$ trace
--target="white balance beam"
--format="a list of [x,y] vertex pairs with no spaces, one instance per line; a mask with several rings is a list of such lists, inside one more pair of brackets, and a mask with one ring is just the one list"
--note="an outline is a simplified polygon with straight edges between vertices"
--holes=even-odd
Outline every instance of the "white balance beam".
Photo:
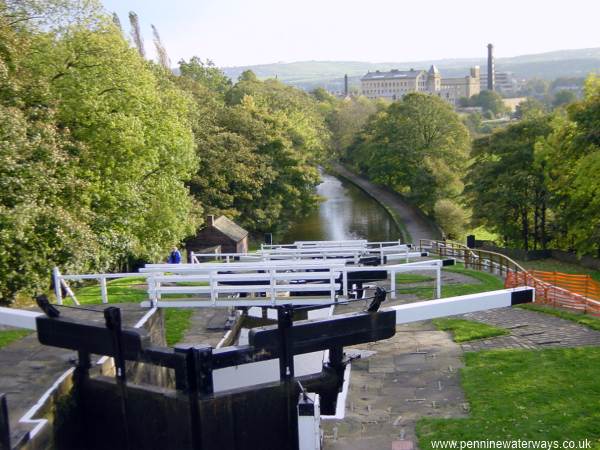
[[37,329],[36,324],[36,318],[42,315],[44,313],[13,308],[0,307],[0,325],[5,325],[13,327],[35,330]]
[[518,288],[507,289],[466,295],[394,306],[388,309],[396,311],[396,324],[404,324],[424,320],[445,317],[498,308],[507,307],[518,304],[531,302],[535,300],[535,290],[530,287],[516,287]]

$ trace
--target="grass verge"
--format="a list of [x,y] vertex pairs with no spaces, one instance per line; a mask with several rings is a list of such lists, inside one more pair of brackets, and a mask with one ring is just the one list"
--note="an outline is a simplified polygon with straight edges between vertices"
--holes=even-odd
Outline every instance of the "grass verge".
[[593,316],[586,315],[586,314],[570,312],[550,307],[551,306],[545,306],[533,304],[524,304],[517,307],[551,315],[564,319],[569,320],[588,327],[595,330],[600,331],[600,319]]
[[407,284],[418,283],[422,282],[433,281],[435,278],[431,276],[425,275],[405,273],[397,273],[396,276],[396,284]]
[[8,330],[4,330],[0,331],[0,348],[4,347],[15,341],[19,340],[32,333],[32,330],[22,329],[12,329]]
[[549,349],[538,351],[514,350],[503,350],[469,353],[465,354],[466,367],[462,371],[462,385],[471,407],[470,417],[461,419],[446,419],[422,418],[416,423],[420,449],[433,449],[432,442],[438,440],[480,441],[513,440],[559,441],[592,439],[592,448],[600,448],[600,382],[600,347],[579,347],[581,348]]
[[165,332],[166,341],[168,346],[173,346],[182,340],[191,323],[191,318],[194,311],[192,308],[164,308]]
[[559,272],[573,274],[585,274],[589,275],[595,280],[600,282],[600,271],[586,268],[582,266],[575,264],[560,261],[552,258],[545,259],[526,261],[518,260],[517,262],[526,269],[554,272]]
[[[145,277],[133,277],[129,278],[115,279],[107,282],[107,290],[109,303],[123,303],[140,302],[147,299],[148,296],[146,290],[135,286],[146,283]],[[75,294],[81,304],[98,304],[102,303],[100,288],[101,287],[97,284],[76,289]],[[69,301],[68,297],[64,300]]]
[[[445,267],[443,271],[458,273],[465,275],[474,279],[475,283],[448,283],[442,284],[442,298],[464,295],[503,289],[503,283],[500,278],[491,274],[469,269],[465,269],[463,263],[458,265]],[[412,294],[416,295],[421,299],[433,299],[435,294],[433,286],[420,286],[416,287],[400,288],[395,289],[401,294]],[[413,275],[409,274],[402,274],[405,275]],[[421,275],[414,275],[417,277]]]
[[488,325],[480,322],[462,319],[444,318],[440,318],[432,321],[438,330],[451,331],[453,335],[453,340],[458,343],[498,336],[506,335],[510,333],[505,329]]

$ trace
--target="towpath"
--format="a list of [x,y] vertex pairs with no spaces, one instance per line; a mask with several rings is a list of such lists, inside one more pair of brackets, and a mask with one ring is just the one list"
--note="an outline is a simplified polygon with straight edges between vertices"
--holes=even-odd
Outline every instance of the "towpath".
[[441,237],[439,229],[429,220],[415,207],[407,202],[402,196],[384,187],[375,184],[366,178],[351,171],[344,166],[338,163],[332,163],[331,166],[334,172],[356,185],[368,194],[381,203],[393,213],[403,223],[406,230],[410,235],[407,240],[418,245],[419,239],[438,239]]

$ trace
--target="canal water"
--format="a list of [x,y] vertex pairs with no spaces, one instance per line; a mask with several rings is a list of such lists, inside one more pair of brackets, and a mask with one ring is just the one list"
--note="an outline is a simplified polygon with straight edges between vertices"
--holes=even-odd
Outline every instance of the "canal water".
[[323,200],[315,211],[292,226],[286,234],[279,239],[280,243],[286,243],[298,240],[332,240],[365,239],[372,241],[387,241],[400,239],[401,235],[397,226],[387,211],[375,200],[353,184],[322,172],[322,183],[317,186],[317,193]]

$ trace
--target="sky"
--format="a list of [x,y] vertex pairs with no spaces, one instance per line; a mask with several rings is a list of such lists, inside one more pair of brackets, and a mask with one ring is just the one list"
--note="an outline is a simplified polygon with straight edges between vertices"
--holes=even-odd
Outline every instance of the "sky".
[[566,49],[600,47],[600,34],[597,27],[600,7],[598,0],[377,0],[101,0],[107,11],[117,13],[125,29],[129,30],[127,14],[132,10],[138,14],[145,37],[145,44],[149,54],[153,55],[150,25],[156,26],[173,63],[194,56],[211,59],[221,67],[312,60],[395,62],[471,57],[485,57],[487,42],[494,43],[496,58]]

